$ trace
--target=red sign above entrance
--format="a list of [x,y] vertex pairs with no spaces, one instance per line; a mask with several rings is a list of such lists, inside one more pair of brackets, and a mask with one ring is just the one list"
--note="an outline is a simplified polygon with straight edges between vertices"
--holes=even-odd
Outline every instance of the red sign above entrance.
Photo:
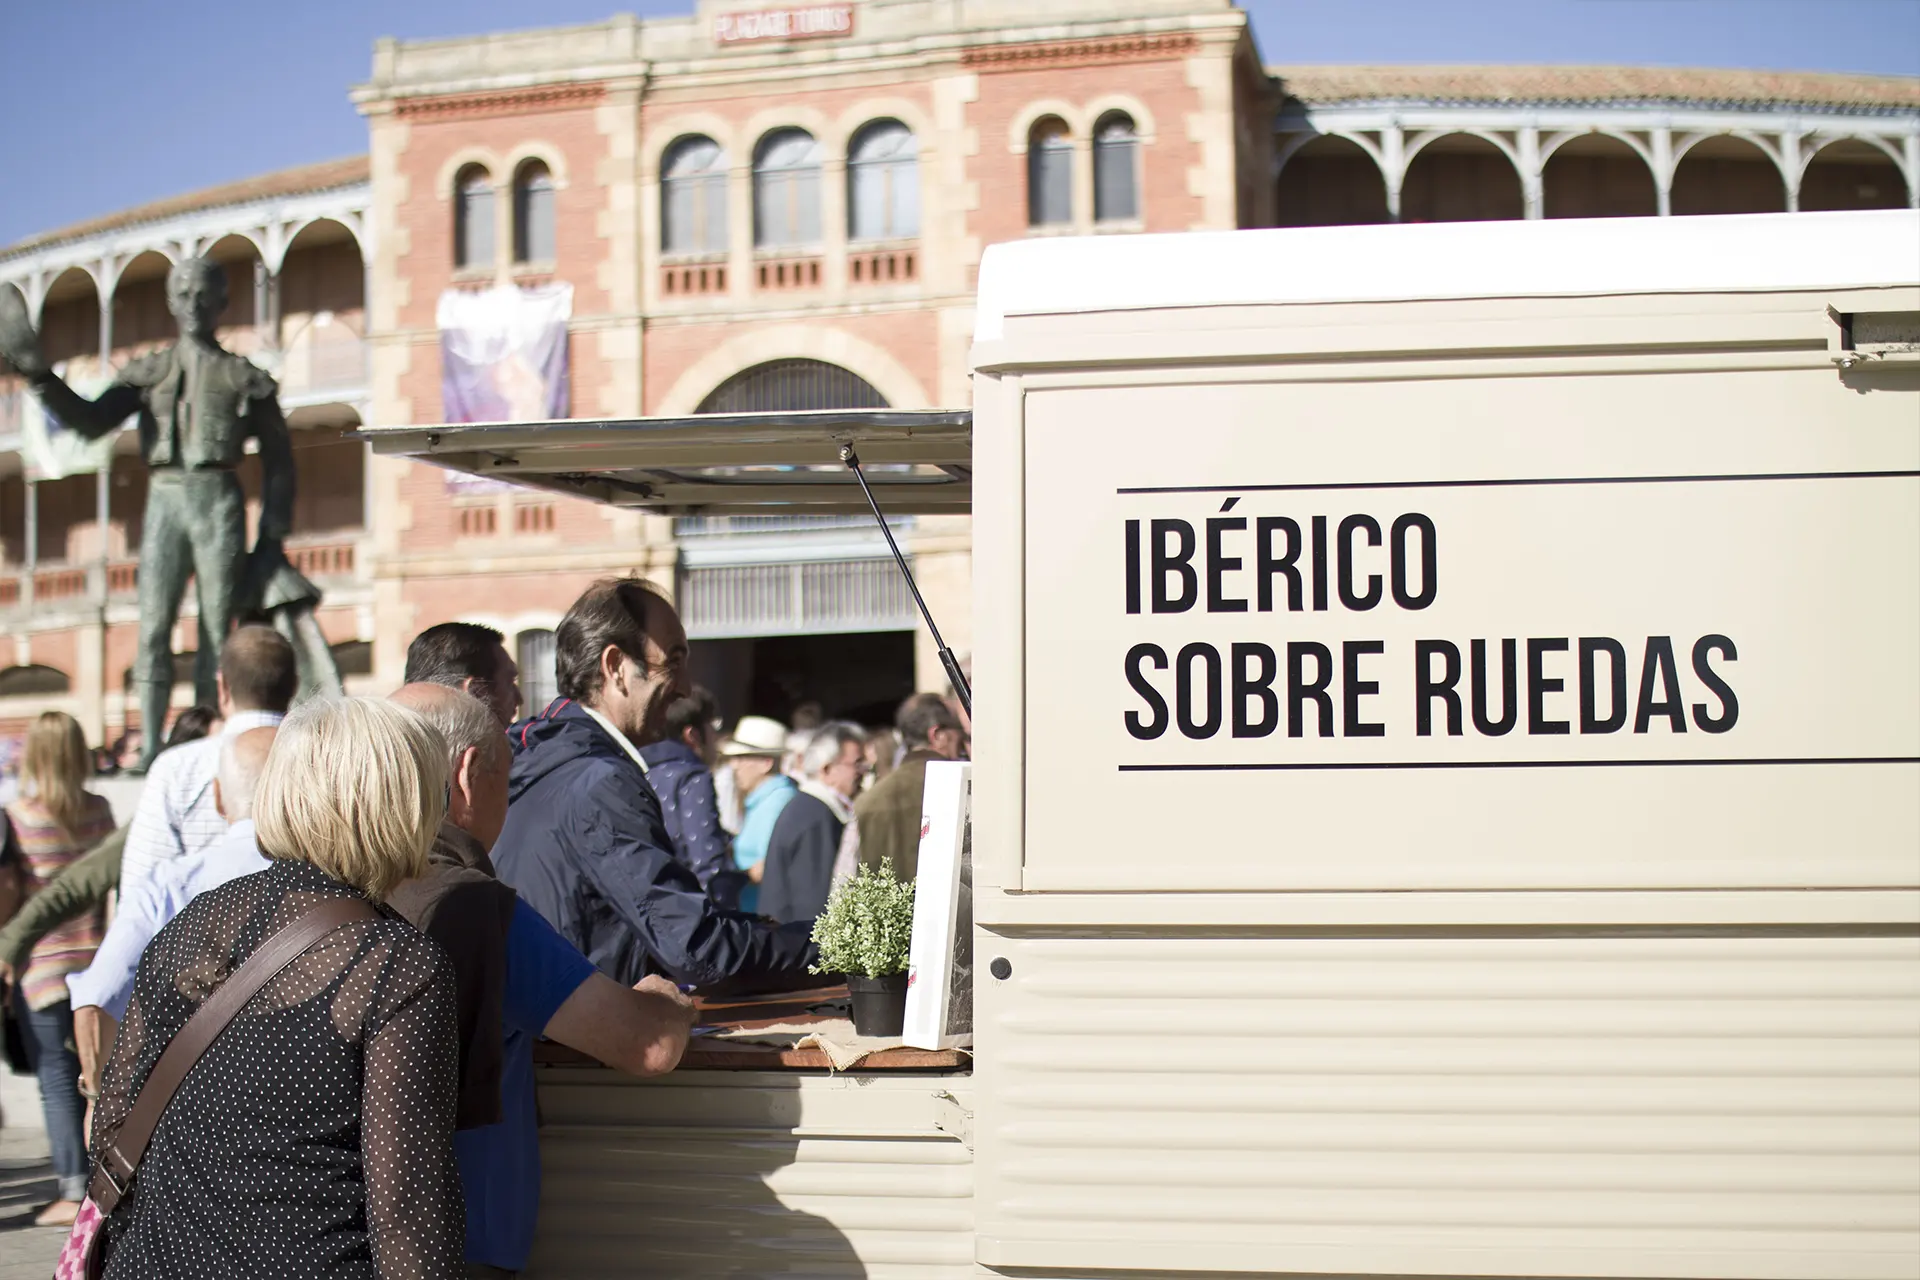
[[796,6],[765,10],[720,14],[714,20],[715,39],[719,44],[848,36],[853,32],[853,5],[849,3]]

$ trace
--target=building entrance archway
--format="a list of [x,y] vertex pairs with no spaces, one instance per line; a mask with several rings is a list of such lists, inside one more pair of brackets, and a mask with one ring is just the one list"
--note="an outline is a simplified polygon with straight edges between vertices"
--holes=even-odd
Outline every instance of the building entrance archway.
[[701,414],[775,411],[784,412],[830,409],[890,408],[881,393],[863,378],[842,367],[819,360],[796,358],[765,362],[732,375],[706,396],[694,412]]
[[[675,525],[682,552],[677,599],[692,645],[691,676],[714,692],[728,721],[747,713],[789,718],[797,706],[816,702],[826,715],[889,723],[893,707],[914,689],[913,611],[910,597],[868,516],[682,517]],[[754,365],[727,378],[700,402],[696,414],[889,408],[888,401],[870,382],[842,366],[810,358],[785,358]]]

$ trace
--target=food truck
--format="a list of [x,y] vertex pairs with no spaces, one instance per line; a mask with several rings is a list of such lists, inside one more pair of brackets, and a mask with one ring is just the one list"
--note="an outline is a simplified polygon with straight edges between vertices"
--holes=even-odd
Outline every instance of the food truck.
[[1170,1277],[1177,1275],[1830,1278],[1908,1280],[1920,1273],[1920,212],[1392,226],[1034,240],[989,248],[980,271],[971,406],[943,412],[857,412],[371,429],[375,449],[603,502],[673,514],[867,511],[839,449],[854,446],[885,512],[972,512],[971,1048],[892,1049],[838,1071],[816,1050],[697,1041],[681,1071],[645,1082],[549,1054],[540,1070],[545,1190],[534,1276]]

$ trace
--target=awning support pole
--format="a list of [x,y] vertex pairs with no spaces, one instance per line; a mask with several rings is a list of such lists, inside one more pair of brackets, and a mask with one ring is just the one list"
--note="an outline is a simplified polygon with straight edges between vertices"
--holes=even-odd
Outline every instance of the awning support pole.
[[971,717],[971,701],[970,686],[951,650],[945,643],[919,591],[912,573],[862,472],[860,462],[852,446],[848,444],[840,446],[839,457],[854,474],[935,643],[940,659],[951,684],[967,716]]

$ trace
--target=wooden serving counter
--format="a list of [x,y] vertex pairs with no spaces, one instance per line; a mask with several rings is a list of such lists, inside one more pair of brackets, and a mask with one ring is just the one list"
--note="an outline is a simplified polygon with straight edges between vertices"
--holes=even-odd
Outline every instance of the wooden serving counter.
[[[704,1025],[678,1070],[650,1081],[620,1074],[553,1044],[538,1046],[535,1071],[541,1111],[542,1201],[537,1238],[526,1276],[681,1278],[805,1274],[813,1277],[956,1279],[973,1275],[972,1079],[967,1051],[881,1047],[847,1070],[835,1070],[826,1051],[797,1045],[815,1028],[846,1029],[843,987],[759,999],[699,1002]],[[744,1034],[770,1043],[741,1043]]]
[[[847,1028],[848,992],[844,984],[768,996],[694,1000],[702,1018],[678,1071],[834,1071],[834,1061],[824,1049],[803,1043],[810,1034],[833,1034]],[[970,1068],[971,1056],[965,1049],[929,1050],[900,1045],[872,1050],[844,1070],[856,1072],[964,1072]],[[557,1067],[599,1067],[594,1059],[561,1045],[543,1041],[535,1046],[536,1065]]]

